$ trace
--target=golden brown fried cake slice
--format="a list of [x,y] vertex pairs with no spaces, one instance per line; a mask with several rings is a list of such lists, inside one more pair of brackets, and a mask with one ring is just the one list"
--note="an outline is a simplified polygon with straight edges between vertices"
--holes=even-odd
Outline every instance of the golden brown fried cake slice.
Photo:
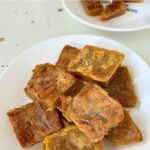
[[49,111],[47,112],[43,111],[39,105],[37,107],[35,104],[31,103],[26,105],[21,107],[22,108],[17,108],[13,110],[10,110],[7,114],[13,127],[14,133],[15,131],[16,136],[20,143],[23,148],[25,148],[29,147],[34,144],[43,140],[45,136],[46,136],[58,130],[62,127],[62,124],[59,118],[59,114],[58,114],[57,110]]
[[64,71],[68,72],[67,71],[67,69],[68,65],[73,58],[77,56],[80,51],[81,50],[74,47],[68,46],[70,45],[65,45],[61,53],[57,62],[56,61],[56,66],[57,66]]
[[120,102],[123,105],[121,106],[128,107],[134,107],[136,104],[138,100],[137,101],[137,96],[136,96],[134,87],[131,76],[129,72],[127,67],[123,66],[124,67],[119,67],[115,74],[113,79],[112,79],[108,85],[108,88],[107,86],[106,91],[108,91],[109,95]]
[[89,16],[95,16],[100,15],[103,10],[103,6],[100,0],[81,0],[81,2],[86,12]]
[[95,143],[102,140],[104,136],[108,134],[109,129],[115,127],[123,120],[124,116],[123,109],[121,105],[116,101],[110,97],[108,96],[107,92],[97,85],[92,83],[90,83],[85,85],[81,91],[73,98],[72,103],[69,107],[68,106],[67,112],[70,117],[79,129],[81,131],[89,138],[91,142]]
[[37,65],[33,71],[33,75],[31,79],[28,83],[26,88],[25,89],[26,94],[32,99],[35,101],[41,102],[40,103],[44,109],[52,110],[52,109],[56,108],[59,102],[59,96],[68,90],[72,87],[76,80],[74,77],[69,74],[64,72],[59,68],[47,63],[48,64],[45,64]]
[[90,80],[95,81],[104,85],[108,84],[109,81],[112,77],[122,62],[124,58],[124,54],[121,53],[116,51],[92,46],[88,45],[87,44],[76,57],[69,63],[68,68],[68,69],[73,75],[82,77],[82,78],[86,80]]
[[95,144],[90,142],[90,141],[82,132],[78,130],[76,126],[69,126],[51,135],[46,137],[44,140],[43,145],[44,143],[44,150],[103,150],[103,147],[101,142],[99,142]]
[[126,11],[126,6],[123,1],[124,0],[114,0],[112,3],[107,6],[106,7],[103,12],[102,12],[100,16],[100,20],[103,21],[111,19],[115,17],[117,17],[123,15]]
[[138,142],[143,141],[143,138],[141,133],[139,129],[134,122],[131,117],[129,113],[130,112],[124,111],[124,119],[117,127],[110,130],[108,134],[108,137],[113,144],[120,145],[127,145],[134,142]]

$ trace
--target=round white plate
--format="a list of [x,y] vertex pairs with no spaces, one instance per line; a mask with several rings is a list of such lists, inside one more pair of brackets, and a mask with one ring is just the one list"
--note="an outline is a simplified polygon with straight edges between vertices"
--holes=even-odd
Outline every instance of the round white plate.
[[[21,150],[21,147],[16,139],[15,135],[12,130],[11,125],[6,114],[8,110],[14,108],[19,107],[31,101],[25,96],[23,90],[31,75],[31,71],[34,66],[38,64],[47,62],[55,64],[55,63],[58,58],[60,53],[63,46],[67,44],[81,48],[86,44],[89,44],[101,47],[105,47],[105,48],[117,50],[122,52],[126,55],[126,59],[123,63],[128,66],[133,77],[139,99],[139,103],[137,107],[131,110],[131,114],[133,118],[143,133],[144,141],[140,143],[134,143],[126,147],[120,146],[119,147],[111,145],[111,144],[108,140],[104,140],[105,150],[150,150],[150,118],[149,120],[150,112],[150,91],[149,93],[150,85],[150,70],[147,64],[136,54],[131,50],[123,45],[111,40],[97,36],[87,35],[67,35],[69,36],[64,36],[52,39],[46,41],[38,44],[32,47],[26,51],[21,55],[14,60],[4,72],[0,77],[0,140],[0,150]],[[42,144],[37,144],[28,150],[42,150]]]
[[[150,1],[148,0],[144,0],[144,2],[140,3],[127,3],[127,12],[123,15],[107,21],[103,22],[98,20],[99,17],[88,16],[85,12],[81,3],[80,0],[62,0],[63,5],[67,12],[74,18],[80,22],[84,23],[84,24],[98,29],[110,31],[118,31],[122,32],[127,31],[134,31],[149,28],[150,26]],[[105,4],[111,0],[102,0],[104,4]]]

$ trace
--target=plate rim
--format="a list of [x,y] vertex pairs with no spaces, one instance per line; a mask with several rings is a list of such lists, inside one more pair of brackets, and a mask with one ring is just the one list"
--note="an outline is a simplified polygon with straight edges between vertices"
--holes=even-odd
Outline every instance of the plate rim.
[[[12,66],[13,68],[14,63],[16,66],[16,62],[26,55],[26,54],[29,55],[27,54],[32,53],[32,49],[34,49],[40,45],[46,44],[50,42],[49,41],[53,40],[57,40],[59,39],[63,40],[63,38],[72,38],[74,39],[80,37],[80,36],[85,37],[87,36],[93,38],[97,40],[107,40],[109,42],[114,42],[112,43],[119,45],[117,46],[121,46],[125,48],[126,48],[126,50],[132,53],[141,59],[142,62],[149,68],[148,64],[146,63],[144,59],[142,59],[143,58],[139,56],[141,55],[139,55],[134,51],[123,44],[117,41],[113,40],[112,39],[101,36],[89,34],[70,34],[68,35],[56,36],[40,42],[28,48],[23,52],[16,57],[16,58],[11,61],[9,67],[7,67],[4,72],[0,75],[0,83],[2,80],[4,76],[5,78],[5,74],[7,74],[7,70],[9,73],[9,68],[11,69]],[[150,71],[145,74],[149,74],[150,76]],[[0,145],[0,147],[4,148],[3,147],[3,145]]]
[[[13,66],[17,61],[18,60],[22,57],[27,53],[33,49],[34,47],[38,47],[38,45],[40,45],[49,41],[50,40],[54,40],[60,38],[68,38],[76,36],[87,36],[96,38],[100,38],[106,40],[107,40],[120,45],[121,46],[122,46],[127,49],[127,51],[131,52],[138,56],[143,62],[146,66],[146,67],[150,68],[150,67],[146,61],[137,53],[133,50],[127,46],[116,40],[113,40],[113,39],[102,36],[91,34],[66,34],[59,36],[55,36],[51,38],[49,38],[46,40],[44,40],[28,48],[17,56],[11,61],[10,62],[8,65],[8,67],[4,69],[0,75],[0,82],[2,79],[4,75],[5,77],[5,75],[11,66]],[[149,72],[150,74],[150,71]]]
[[76,20],[81,23],[87,26],[97,29],[106,31],[121,32],[130,32],[144,30],[150,28],[150,24],[148,25],[143,26],[139,27],[131,28],[127,29],[115,28],[104,27],[99,25],[94,25],[94,24],[89,22],[85,20],[84,20],[75,14],[70,10],[66,4],[65,0],[61,0],[62,4],[64,8],[68,13],[69,15],[70,13],[70,17],[71,16]]

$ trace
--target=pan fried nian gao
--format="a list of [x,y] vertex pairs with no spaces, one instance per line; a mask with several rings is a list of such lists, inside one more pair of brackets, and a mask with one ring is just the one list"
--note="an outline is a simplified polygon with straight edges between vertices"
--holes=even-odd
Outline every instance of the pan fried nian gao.
[[46,137],[44,140],[44,150],[103,150],[103,147],[101,142],[96,143],[91,143],[87,137],[80,131],[78,130],[76,126],[71,126],[67,127],[58,131],[51,135]]
[[108,134],[109,129],[115,127],[123,120],[124,116],[123,109],[121,105],[116,101],[110,97],[108,96],[107,92],[97,85],[92,83],[89,83],[84,86],[78,94],[74,97],[70,106],[68,107],[67,112],[70,117],[75,124],[79,129],[81,131],[89,138],[91,142],[95,143],[102,140],[104,136]]
[[123,1],[124,0],[114,0],[112,3],[107,6],[106,7],[102,13],[101,12],[100,19],[102,21],[109,20],[109,19],[123,15],[126,11],[126,6]]
[[84,8],[86,13],[90,16],[95,16],[100,15],[103,10],[103,6],[100,0],[81,0],[81,2]]
[[124,58],[124,54],[121,53],[113,50],[108,50],[103,48],[93,47],[95,46],[86,45],[76,57],[69,63],[68,68],[69,72],[76,76],[79,76],[86,80],[90,80],[98,82],[102,84],[103,85],[107,85],[110,80],[118,68],[121,64]]
[[77,56],[80,51],[81,50],[74,47],[67,45],[65,45],[64,48],[63,48],[58,60],[56,63],[56,66],[63,70],[64,71],[68,72],[67,71],[67,67],[70,62],[73,58]]
[[137,98],[134,87],[131,76],[127,67],[125,66],[121,66],[123,67],[119,67],[115,74],[113,79],[111,80],[106,89],[106,90],[109,94],[110,96],[119,101],[122,105],[122,106],[127,107],[134,107],[137,103]]
[[127,145],[134,142],[139,142],[143,141],[143,138],[141,133],[139,129],[134,122],[131,117],[129,113],[130,112],[124,111],[124,120],[120,123],[119,124],[116,128],[111,129],[108,134],[108,137],[113,144],[120,145]]
[[35,104],[31,103],[26,105],[21,107],[22,108],[17,108],[13,110],[10,110],[7,114],[13,127],[14,133],[15,131],[16,136],[20,143],[23,148],[25,148],[29,147],[34,144],[43,140],[45,136],[46,136],[62,128],[62,124],[59,118],[59,114],[58,114],[57,110],[50,111],[44,112],[40,106],[38,105],[36,106]]
[[51,110],[57,107],[59,100],[58,100],[61,95],[72,87],[76,80],[73,76],[69,74],[64,72],[59,68],[47,63],[48,64],[45,64],[37,65],[33,71],[33,75],[31,79],[28,83],[26,88],[25,89],[26,94],[32,99],[35,101],[37,101],[41,104],[44,109]]

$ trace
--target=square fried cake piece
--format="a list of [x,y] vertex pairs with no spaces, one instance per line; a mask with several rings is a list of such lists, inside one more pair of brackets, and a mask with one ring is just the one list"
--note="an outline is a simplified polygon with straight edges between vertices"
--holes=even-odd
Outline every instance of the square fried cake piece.
[[17,108],[13,110],[10,110],[7,114],[13,127],[14,133],[15,131],[16,136],[20,143],[23,148],[25,148],[29,147],[34,144],[43,140],[45,136],[46,136],[62,128],[62,123],[60,120],[59,115],[57,110],[49,111],[44,111],[39,105],[32,103],[26,105],[21,107],[22,108]]
[[115,127],[123,120],[124,116],[123,109],[121,105],[116,101],[110,97],[108,95],[106,91],[99,86],[95,84],[91,83],[87,83],[75,97],[73,97],[72,102],[67,109],[67,113],[75,124],[79,129],[81,131],[89,138],[91,142],[95,143],[102,140],[104,136],[108,134],[109,129]]
[[111,19],[115,17],[117,17],[123,15],[126,11],[126,6],[123,1],[124,0],[114,0],[112,3],[107,6],[106,7],[103,12],[102,12],[100,16],[100,20],[103,21]]
[[104,85],[108,84],[109,81],[112,77],[117,69],[121,64],[124,58],[124,54],[121,53],[116,51],[92,46],[88,45],[87,44],[76,57],[69,63],[68,68],[69,72],[70,72],[76,76],[79,76],[86,80],[90,80],[98,82]]
[[116,145],[127,145],[134,142],[139,142],[143,141],[143,138],[141,132],[132,119],[129,113],[125,109],[124,112],[124,120],[120,122],[118,126],[117,127],[110,130],[108,134],[108,137],[111,142]]
[[87,15],[91,16],[95,16],[100,15],[103,10],[104,9],[102,4],[100,0],[81,0],[82,6],[83,4],[84,9],[87,14]]
[[47,64],[49,63],[45,64],[37,65],[33,71],[33,75],[31,79],[28,83],[26,89],[25,87],[25,92],[29,97],[35,101],[37,101],[41,104],[44,109],[51,110],[57,107],[59,100],[60,95],[61,95],[71,88],[76,81],[76,79],[71,75],[62,71],[61,69],[51,64]]
[[64,71],[68,72],[67,71],[67,69],[68,65],[72,59],[78,55],[80,51],[81,50],[74,47],[67,45],[65,45],[64,48],[63,48],[58,60],[56,63],[56,66],[63,70]]
[[116,73],[113,78],[109,83],[107,87],[108,88],[105,88],[107,92],[108,92],[110,96],[119,101],[122,105],[122,106],[127,107],[134,107],[137,103],[138,100],[136,95],[132,79],[128,69],[126,66],[121,66],[123,67],[119,67],[117,71],[116,72]]
[[44,140],[43,145],[44,143],[44,150],[103,150],[103,147],[101,142],[95,143],[91,143],[89,139],[80,131],[78,130],[76,126],[71,126],[67,127],[58,131],[51,135],[46,137]]

